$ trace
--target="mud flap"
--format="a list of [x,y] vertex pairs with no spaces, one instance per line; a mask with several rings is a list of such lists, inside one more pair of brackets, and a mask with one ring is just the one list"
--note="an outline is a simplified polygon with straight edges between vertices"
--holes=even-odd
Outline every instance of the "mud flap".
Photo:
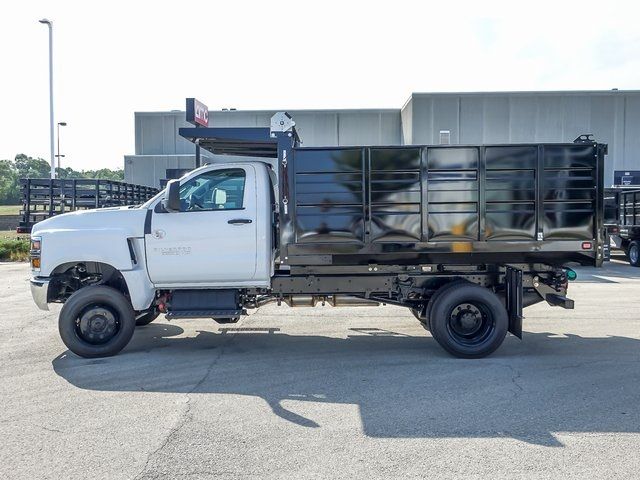
[[507,266],[505,274],[505,304],[508,315],[509,322],[508,331],[522,340],[523,300],[523,289],[522,270]]

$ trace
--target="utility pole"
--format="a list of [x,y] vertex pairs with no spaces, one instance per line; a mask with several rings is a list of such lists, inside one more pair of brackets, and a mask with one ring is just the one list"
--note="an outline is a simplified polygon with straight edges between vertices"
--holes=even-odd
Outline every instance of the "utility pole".
[[53,35],[52,31],[53,27],[53,22],[45,18],[38,21],[48,26],[49,38],[49,85],[50,129],[50,152],[51,174],[51,179],[55,179],[56,175],[55,166],[54,139],[54,104],[53,81]]

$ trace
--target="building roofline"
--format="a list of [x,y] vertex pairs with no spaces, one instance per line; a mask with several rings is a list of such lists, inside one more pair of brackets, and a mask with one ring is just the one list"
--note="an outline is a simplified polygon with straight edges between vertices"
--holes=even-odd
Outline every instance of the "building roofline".
[[[286,112],[294,114],[307,113],[399,113],[403,109],[399,108],[329,108],[307,109],[294,109],[281,108],[270,110],[209,110],[209,115],[215,115],[221,113],[229,115],[249,113],[250,114],[262,114],[267,115],[276,112]],[[134,115],[169,115],[167,114],[182,115],[186,114],[184,110],[157,110],[152,112],[146,111],[135,111]]]
[[[310,114],[318,113],[320,114],[324,113],[328,114],[341,113],[400,113],[402,108],[353,108],[349,109],[345,108],[333,109],[328,108],[326,109],[279,109],[257,110],[210,110],[209,113],[213,115],[222,113],[230,115],[237,114],[271,114],[275,112],[284,111],[293,114],[307,113]],[[166,114],[182,115],[186,114],[184,110],[170,110],[166,111],[134,111],[135,115],[141,114],[146,115],[168,115]]]

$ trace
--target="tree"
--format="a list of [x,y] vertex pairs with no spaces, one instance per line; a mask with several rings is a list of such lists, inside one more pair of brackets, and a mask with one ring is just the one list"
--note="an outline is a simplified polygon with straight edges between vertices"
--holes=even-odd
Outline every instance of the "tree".
[[96,170],[88,170],[76,171],[69,167],[56,170],[58,178],[64,178],[66,179],[81,178],[102,179],[120,181],[124,181],[124,171],[121,169],[112,170],[107,168]]
[[[0,160],[0,204],[16,204],[20,202],[20,194],[19,179],[24,178],[50,178],[50,164],[42,158],[34,158],[24,154],[18,154],[13,161],[9,160]],[[101,179],[119,181],[124,181],[124,169],[111,169],[105,168],[97,170],[87,170],[77,171],[69,167],[56,169],[57,178],[68,179]]]
[[84,178],[83,173],[75,170],[70,167],[64,168],[56,168],[56,172],[57,178],[68,179],[73,179]]
[[50,164],[42,158],[33,158],[24,154],[19,154],[15,156],[14,165],[18,178],[50,178]]
[[8,160],[0,160],[0,204],[17,204],[20,200],[20,196],[17,173],[12,162]]
[[124,170],[122,169],[113,170],[106,168],[102,169],[96,170],[83,171],[84,178],[106,179],[110,180],[119,181],[124,181]]

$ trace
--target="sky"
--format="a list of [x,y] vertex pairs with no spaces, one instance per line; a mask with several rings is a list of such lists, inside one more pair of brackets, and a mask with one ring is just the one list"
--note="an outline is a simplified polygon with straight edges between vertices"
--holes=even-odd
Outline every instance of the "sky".
[[439,1],[375,1],[325,0],[285,2],[275,1],[169,1],[118,0],[88,1],[54,0],[0,1],[0,159],[13,158],[18,152],[49,159],[48,28],[37,21],[45,17],[54,21],[54,58],[55,120],[69,123],[60,130],[63,165],[77,169],[122,168],[124,154],[134,154],[134,112],[183,109],[185,97],[197,97],[211,109],[400,108],[413,92],[627,89],[640,89],[640,2],[628,1]]

